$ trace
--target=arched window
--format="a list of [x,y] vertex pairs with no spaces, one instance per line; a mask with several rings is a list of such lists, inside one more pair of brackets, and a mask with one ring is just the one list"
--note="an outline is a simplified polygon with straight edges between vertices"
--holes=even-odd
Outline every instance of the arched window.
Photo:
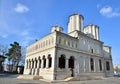
[[59,57],[59,68],[65,68],[65,55],[61,55],[61,57]]
[[46,59],[44,55],[43,57],[43,68],[47,67],[46,66]]
[[52,65],[52,59],[50,53],[48,56],[48,67],[49,69]]
[[74,57],[72,55],[69,60],[69,68],[74,68]]

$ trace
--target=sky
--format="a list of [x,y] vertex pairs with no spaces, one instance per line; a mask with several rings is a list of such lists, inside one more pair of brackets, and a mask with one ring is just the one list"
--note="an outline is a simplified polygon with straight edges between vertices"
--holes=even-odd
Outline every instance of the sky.
[[84,16],[84,26],[88,25],[89,24],[94,24],[99,26],[100,38],[100,40],[104,42],[105,45],[108,45],[112,47],[112,54],[113,62],[114,64],[118,64],[120,65],[120,20],[120,1],[118,0],[0,0],[0,44],[6,44],[8,45],[13,42],[16,41],[20,43],[20,45],[25,47],[29,45],[34,42],[35,42],[36,39],[39,39],[50,33],[51,31],[52,26],[58,25],[64,28],[64,32],[67,33],[67,29],[68,29],[67,25],[69,18],[69,16],[75,13],[76,13],[80,14]]

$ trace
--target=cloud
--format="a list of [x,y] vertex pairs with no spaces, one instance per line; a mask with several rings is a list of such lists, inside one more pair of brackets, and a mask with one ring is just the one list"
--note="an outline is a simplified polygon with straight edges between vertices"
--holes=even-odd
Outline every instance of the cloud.
[[120,12],[113,10],[114,9],[110,6],[104,6],[106,7],[102,7],[99,12],[102,16],[104,16],[108,18],[115,17],[119,17],[120,16]]
[[15,8],[14,7],[15,12],[20,13],[24,13],[29,11],[29,8],[26,6],[22,4],[18,3]]

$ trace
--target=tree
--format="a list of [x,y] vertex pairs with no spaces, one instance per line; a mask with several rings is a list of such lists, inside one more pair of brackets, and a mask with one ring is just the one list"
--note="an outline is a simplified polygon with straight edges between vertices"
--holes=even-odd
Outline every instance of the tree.
[[26,52],[26,48],[25,47],[21,47],[21,56],[20,65],[24,65],[25,61]]
[[4,54],[6,54],[8,49],[8,45],[2,44],[0,44],[0,54],[4,56],[6,55]]
[[[18,66],[21,59],[21,47],[18,42],[13,42],[15,43],[10,44],[11,49],[10,47],[7,54],[6,52],[6,54],[8,58],[9,63],[9,65],[11,60],[12,64],[12,71],[17,71],[17,69]],[[16,69],[13,69],[13,64],[16,68]]]

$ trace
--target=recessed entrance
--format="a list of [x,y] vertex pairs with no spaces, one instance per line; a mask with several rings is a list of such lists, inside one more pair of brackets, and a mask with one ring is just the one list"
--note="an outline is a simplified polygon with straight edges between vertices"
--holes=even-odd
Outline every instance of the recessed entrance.
[[74,66],[74,57],[72,55],[69,60],[69,64],[70,72],[71,77],[75,76],[74,75],[74,70],[73,72]]

